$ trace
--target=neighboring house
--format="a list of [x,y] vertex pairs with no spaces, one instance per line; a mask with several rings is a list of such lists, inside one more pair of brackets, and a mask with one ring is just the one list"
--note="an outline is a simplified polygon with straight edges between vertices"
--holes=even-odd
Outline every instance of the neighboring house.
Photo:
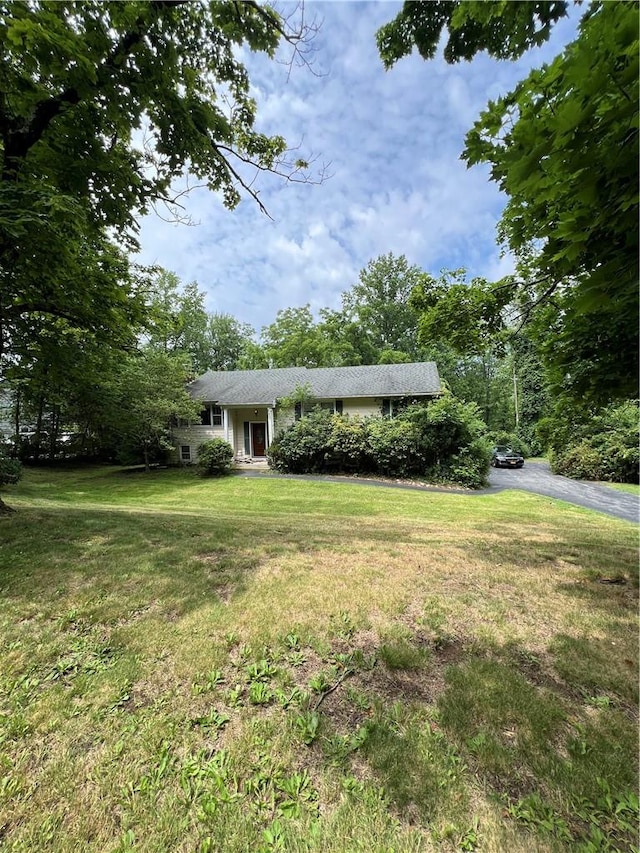
[[[204,441],[218,437],[227,441],[233,446],[236,460],[250,461],[266,457],[268,448],[275,435],[301,416],[303,412],[318,405],[340,413],[364,417],[375,416],[394,417],[399,399],[430,399],[441,395],[441,385],[436,365],[432,362],[308,369],[303,367],[238,371],[208,372],[191,383],[187,388],[192,397],[203,402],[200,424],[180,424],[172,429],[176,448],[174,460],[186,464],[197,460],[197,447]],[[300,388],[308,392],[309,402],[285,408],[280,402],[284,398],[291,397]]]

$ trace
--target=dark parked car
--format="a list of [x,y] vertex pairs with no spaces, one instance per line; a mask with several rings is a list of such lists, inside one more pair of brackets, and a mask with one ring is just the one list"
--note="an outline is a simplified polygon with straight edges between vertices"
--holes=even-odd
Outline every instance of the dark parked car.
[[503,445],[493,447],[491,459],[491,465],[494,467],[510,467],[521,468],[524,464],[524,458],[521,454],[516,452],[510,447]]

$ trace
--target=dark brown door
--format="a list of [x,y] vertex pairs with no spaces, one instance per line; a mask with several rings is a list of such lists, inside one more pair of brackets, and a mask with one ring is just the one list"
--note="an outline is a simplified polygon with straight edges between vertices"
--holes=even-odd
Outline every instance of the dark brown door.
[[266,455],[266,423],[251,423],[252,447],[252,455],[260,457]]

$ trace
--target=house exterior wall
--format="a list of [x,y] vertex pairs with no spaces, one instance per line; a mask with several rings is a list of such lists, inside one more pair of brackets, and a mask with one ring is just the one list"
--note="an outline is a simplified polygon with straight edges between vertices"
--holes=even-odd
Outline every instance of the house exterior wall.
[[[349,398],[343,399],[343,414],[353,417],[357,416],[361,418],[376,417],[381,417],[382,400],[377,398],[364,398]],[[295,417],[295,408],[277,409],[276,415],[275,430],[276,434],[284,430],[294,423]],[[333,403],[335,406],[335,399],[331,399],[323,400],[320,399],[311,401],[308,405],[305,405],[304,410],[308,411],[317,405],[324,403]]]
[[[170,462],[188,464],[186,460],[182,460],[181,455],[181,446],[190,446],[191,462],[197,462],[197,449],[199,445],[206,441],[216,438],[225,439],[224,426],[207,426],[192,424],[193,425],[174,427],[172,431],[174,450],[171,455]],[[232,438],[230,434],[229,438],[230,444]]]
[[[229,408],[223,414],[223,425],[215,426],[192,425],[173,427],[174,452],[170,455],[172,463],[185,464],[197,462],[197,448],[202,442],[215,438],[220,438],[229,442],[237,459],[249,458],[252,454],[247,452],[245,423],[267,423],[268,443],[272,441],[274,437],[295,422],[295,408],[276,408],[273,433],[269,427],[269,408],[265,406],[259,407],[246,406]],[[343,414],[356,418],[382,417],[382,398],[363,397],[342,399]],[[335,399],[316,399],[303,408],[306,412],[316,405],[327,403],[335,404]],[[181,449],[184,445],[190,447],[190,460],[183,459]],[[225,434],[225,416],[227,420],[227,433]]]
[[[197,462],[197,449],[200,444],[211,439],[218,438],[228,441],[234,450],[235,456],[239,458],[252,455],[245,452],[245,422],[252,423],[268,423],[268,407],[240,407],[227,409],[228,427],[228,432],[225,437],[224,416],[223,411],[223,426],[205,426],[198,424],[173,427],[172,432],[174,449],[169,458],[172,463],[185,464]],[[190,450],[190,460],[182,460],[182,446],[188,446]],[[268,441],[273,440],[271,434]]]

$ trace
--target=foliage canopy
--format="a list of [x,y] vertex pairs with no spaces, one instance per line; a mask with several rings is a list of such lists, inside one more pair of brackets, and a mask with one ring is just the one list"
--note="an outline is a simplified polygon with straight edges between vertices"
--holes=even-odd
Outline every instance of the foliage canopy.
[[0,0],[0,240],[0,351],[26,349],[49,318],[64,319],[70,327],[101,334],[103,340],[126,345],[145,318],[124,249],[135,249],[138,218],[154,206],[166,204],[170,216],[180,216],[182,208],[172,184],[187,170],[192,178],[222,195],[226,207],[235,207],[243,190],[262,206],[253,182],[256,170],[274,171],[291,180],[306,180],[304,161],[288,162],[283,137],[266,135],[255,129],[256,105],[250,94],[248,75],[239,57],[241,46],[272,56],[283,39],[296,51],[309,29],[296,29],[269,7],[255,3],[191,3],[172,0],[115,3]]
[[[468,135],[463,156],[469,165],[484,163],[491,165],[491,177],[509,197],[499,227],[499,239],[517,255],[520,273],[485,295],[487,307],[498,315],[509,302],[519,307],[524,322],[534,316],[539,305],[551,305],[553,310],[545,316],[546,361],[554,369],[556,389],[600,403],[611,399],[638,396],[638,3],[593,3],[589,6],[580,23],[578,35],[553,62],[531,72],[512,92],[489,104]],[[377,41],[387,68],[416,46],[425,58],[433,57],[443,28],[450,33],[445,55],[448,62],[471,58],[482,49],[499,58],[513,58],[547,38],[551,25],[566,13],[566,3],[406,3],[395,21],[380,30]]]

